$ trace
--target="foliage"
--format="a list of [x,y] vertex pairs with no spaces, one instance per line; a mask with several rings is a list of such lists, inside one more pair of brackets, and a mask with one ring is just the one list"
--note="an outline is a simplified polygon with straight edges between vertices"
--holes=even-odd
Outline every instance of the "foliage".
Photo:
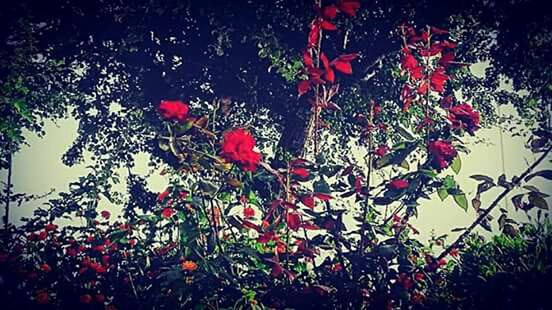
[[458,258],[459,262],[450,273],[446,274],[441,284],[434,286],[427,305],[428,308],[453,309],[479,309],[487,307],[508,307],[532,309],[544,309],[549,305],[547,285],[552,276],[552,260],[551,251],[552,241],[551,224],[546,221],[542,224],[533,225],[529,224],[523,226],[519,234],[501,234],[495,237],[490,241],[484,241],[481,237],[473,236],[467,243]]

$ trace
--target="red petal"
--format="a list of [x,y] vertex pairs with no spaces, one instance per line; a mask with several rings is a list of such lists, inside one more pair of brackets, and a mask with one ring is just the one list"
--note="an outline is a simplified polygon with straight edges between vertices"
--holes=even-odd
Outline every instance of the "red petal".
[[302,196],[300,199],[302,203],[306,206],[311,209],[314,209],[315,205],[314,196],[310,195],[305,195],[307,196]]
[[321,23],[321,27],[323,30],[332,31],[336,30],[337,28],[334,24],[328,21],[324,20]]
[[338,60],[334,60],[332,63],[335,69],[345,74],[352,74],[352,67],[350,63],[348,62]]
[[307,92],[310,88],[310,82],[307,80],[303,80],[298,83],[298,90],[299,96],[301,96]]
[[348,15],[352,17],[356,16],[356,12],[360,7],[360,2],[357,0],[343,0],[338,4],[339,8],[339,10]]
[[331,6],[324,7],[322,13],[323,17],[328,19],[332,19],[336,18],[337,14],[337,7],[334,5],[329,5]]
[[296,231],[301,227],[301,220],[299,214],[295,213],[288,212],[286,219],[287,224],[290,229]]
[[308,67],[312,67],[313,65],[313,60],[310,51],[309,52],[308,50],[304,52],[303,57],[303,63]]

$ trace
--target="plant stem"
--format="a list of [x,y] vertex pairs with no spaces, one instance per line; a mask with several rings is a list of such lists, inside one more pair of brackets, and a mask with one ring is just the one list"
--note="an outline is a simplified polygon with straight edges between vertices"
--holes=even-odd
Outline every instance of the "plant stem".
[[437,257],[437,260],[441,259],[448,255],[452,250],[458,247],[471,232],[476,227],[487,217],[494,208],[498,206],[501,200],[514,188],[520,185],[520,184],[525,177],[545,159],[552,150],[552,146],[549,146],[544,152],[538,159],[521,174],[519,178],[513,180],[511,187],[505,188],[503,192],[498,195],[497,197],[485,211],[481,213],[471,225],[450,245]]
[[371,176],[372,170],[372,138],[373,116],[373,109],[375,102],[371,101],[369,111],[368,130],[369,128],[368,137],[368,151],[367,158],[368,156],[367,165],[366,184],[367,190],[362,213],[361,225],[360,234],[360,246],[359,248],[361,256],[364,255],[364,251],[366,240],[365,236],[366,232],[366,227],[365,223],[368,212],[369,205]]

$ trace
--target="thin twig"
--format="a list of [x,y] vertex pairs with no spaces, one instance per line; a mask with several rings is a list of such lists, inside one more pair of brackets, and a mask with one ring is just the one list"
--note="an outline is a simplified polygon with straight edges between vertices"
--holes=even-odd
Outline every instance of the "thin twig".
[[519,178],[513,180],[511,187],[505,188],[503,192],[497,196],[497,197],[485,211],[481,213],[473,223],[451,244],[437,257],[437,260],[441,259],[448,255],[452,250],[458,247],[471,232],[474,229],[484,220],[485,220],[490,213],[511,190],[519,185],[526,176],[537,166],[543,161],[552,150],[552,146],[550,146],[544,152],[536,161],[521,174]]

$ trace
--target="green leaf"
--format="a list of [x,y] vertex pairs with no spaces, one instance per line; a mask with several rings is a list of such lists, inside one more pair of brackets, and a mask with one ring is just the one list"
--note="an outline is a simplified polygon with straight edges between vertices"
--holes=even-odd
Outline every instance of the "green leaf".
[[453,195],[454,200],[458,206],[467,211],[468,207],[468,202],[466,197],[465,194],[456,194],[458,195]]
[[542,170],[529,175],[525,178],[525,182],[526,182],[535,177],[539,176],[548,180],[552,180],[552,170]]
[[449,196],[448,191],[444,188],[439,188],[437,192],[438,195],[441,201],[443,201]]
[[540,209],[544,209],[546,210],[549,208],[547,203],[545,199],[537,195],[534,195],[534,193],[530,193],[528,199],[530,203]]
[[451,167],[455,174],[459,174],[462,165],[461,161],[460,156],[457,155],[453,160],[451,163]]
[[494,184],[494,182],[493,178],[490,177],[485,175],[472,175],[469,177],[478,181],[482,181],[492,183]]
[[392,152],[386,155],[379,159],[375,163],[375,167],[378,169],[391,165],[399,165],[403,163],[403,162],[408,156],[411,153],[417,148],[418,144],[417,142],[404,142],[406,143],[401,143],[395,146]]

